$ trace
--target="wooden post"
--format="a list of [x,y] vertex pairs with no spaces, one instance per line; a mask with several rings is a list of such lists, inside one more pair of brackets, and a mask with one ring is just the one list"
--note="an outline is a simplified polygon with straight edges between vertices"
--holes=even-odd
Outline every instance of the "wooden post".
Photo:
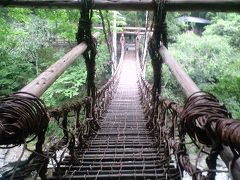
[[201,91],[200,90],[197,86],[189,76],[175,60],[171,54],[169,52],[165,46],[161,45],[159,51],[163,59],[163,60],[168,66],[175,77],[180,86],[182,87],[183,91],[186,96],[187,97],[191,96],[193,93],[197,92]]
[[[56,80],[76,59],[78,57],[87,49],[87,45],[83,42],[81,43],[75,47],[60,59],[43,72],[35,79],[30,83],[20,90],[20,92],[25,92],[30,93],[38,97],[40,97]],[[100,33],[96,33],[95,32],[94,37],[97,38],[100,36]]]
[[[167,0],[166,5],[166,10],[169,11],[226,11],[231,11],[240,12],[240,0]],[[75,1],[77,0],[47,0],[43,1],[29,0],[0,0],[0,7],[18,7],[41,8],[60,8],[67,9],[65,8],[80,9],[81,7],[81,0]],[[140,10],[144,11],[149,10],[154,10],[156,5],[155,1],[149,0],[94,0],[94,4],[93,9],[124,10],[135,10],[139,11]]]

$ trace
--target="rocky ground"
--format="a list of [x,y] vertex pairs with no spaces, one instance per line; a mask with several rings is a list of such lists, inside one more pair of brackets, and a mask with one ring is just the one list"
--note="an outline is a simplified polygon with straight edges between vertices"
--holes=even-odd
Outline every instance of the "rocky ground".
[[[13,162],[17,162],[19,159],[22,153],[24,146],[23,148],[23,144],[22,146],[18,146],[10,149],[0,149],[0,176],[1,178],[1,174],[13,168],[15,163]],[[31,153],[25,150],[23,155],[21,159],[22,160],[26,160],[29,156]]]

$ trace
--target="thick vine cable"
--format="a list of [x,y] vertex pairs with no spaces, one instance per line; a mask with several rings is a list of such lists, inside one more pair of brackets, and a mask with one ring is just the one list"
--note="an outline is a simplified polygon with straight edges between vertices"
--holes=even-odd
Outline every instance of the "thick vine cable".
[[40,153],[42,152],[42,146],[44,139],[45,134],[48,124],[49,120],[44,103],[37,97],[31,94],[22,92],[20,93],[16,93],[12,95],[0,99],[0,145],[11,145],[16,146],[24,143],[29,136],[34,135],[34,138],[26,142],[29,142],[38,137],[38,140],[36,146],[36,151]]
[[80,17],[79,22],[78,31],[76,35],[77,43],[79,44],[84,41],[87,45],[87,50],[83,53],[83,57],[84,57],[87,70],[87,80],[86,78],[87,84],[87,95],[92,97],[93,99],[93,105],[95,101],[96,92],[95,81],[95,70],[96,72],[95,65],[96,65],[95,61],[96,53],[97,53],[96,48],[96,40],[93,38],[91,29],[92,27],[92,21],[91,21],[93,14],[92,5],[93,7],[93,1],[91,0],[83,0],[82,3],[82,8],[80,12]]
[[162,76],[162,65],[163,61],[159,53],[160,43],[161,41],[166,47],[167,45],[167,28],[165,20],[166,20],[166,14],[165,5],[166,1],[164,0],[162,1],[155,1],[157,4],[156,8],[154,12],[153,21],[154,25],[153,23],[154,30],[153,31],[153,35],[149,42],[148,48],[150,56],[152,60],[153,74],[154,78],[153,91],[153,97],[155,97],[156,93],[160,94],[161,92]]

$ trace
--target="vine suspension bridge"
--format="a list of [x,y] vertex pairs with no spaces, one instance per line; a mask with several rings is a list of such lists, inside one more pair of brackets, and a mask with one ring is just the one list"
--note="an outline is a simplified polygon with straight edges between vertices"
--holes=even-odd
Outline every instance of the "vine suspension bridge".
[[[77,35],[77,46],[56,62],[29,84],[16,93],[0,99],[0,144],[2,148],[8,148],[24,144],[24,150],[29,150],[27,146],[28,138],[34,136],[37,140],[35,149],[27,160],[16,162],[13,167],[2,174],[2,179],[23,179],[30,176],[32,172],[36,172],[35,178],[48,179],[182,179],[184,170],[194,179],[215,179],[217,170],[216,163],[219,155],[225,164],[232,179],[240,179],[240,161],[239,157],[240,149],[240,122],[231,118],[225,107],[212,95],[201,91],[175,60],[167,49],[167,35],[165,18],[167,11],[188,10],[238,11],[240,7],[240,2],[236,0],[226,1],[222,0],[216,1],[179,0],[159,1],[122,1],[118,0],[114,1],[32,1],[0,1],[0,7],[69,8],[80,8],[81,15]],[[153,31],[140,32],[133,28],[129,28],[127,32],[121,34],[119,46],[120,54],[118,62],[115,58],[115,54],[111,56],[114,63],[112,76],[107,83],[97,90],[94,83],[95,73],[96,40],[100,33],[91,34],[91,9],[150,10],[154,12]],[[87,98],[73,101],[51,110],[47,109],[40,97],[53,83],[75,60],[80,54],[84,57],[87,69]],[[186,105],[182,106],[161,97],[161,69],[162,63],[166,63],[187,97]],[[197,163],[193,164],[190,160],[186,145],[185,135],[190,137],[193,142],[199,149],[199,154],[205,152],[204,146],[208,148],[206,163],[209,169],[203,170],[198,168]],[[56,122],[62,131],[63,137],[45,143],[45,134],[48,126],[52,121]],[[154,78],[152,86],[145,79],[145,66],[144,57],[148,48],[152,61]],[[124,39],[127,33],[135,38],[134,46]],[[144,36],[144,43],[140,41],[140,36]],[[144,47],[140,57],[140,45]],[[110,52],[114,54],[114,50],[110,48]],[[135,48],[125,48],[130,46]]]

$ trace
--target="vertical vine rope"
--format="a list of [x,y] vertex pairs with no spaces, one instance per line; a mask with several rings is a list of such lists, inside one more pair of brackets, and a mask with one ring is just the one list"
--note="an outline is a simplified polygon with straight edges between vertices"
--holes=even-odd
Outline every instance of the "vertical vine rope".
[[94,102],[95,100],[96,93],[95,78],[95,67],[96,63],[95,62],[95,58],[97,53],[96,46],[96,40],[93,38],[91,29],[92,27],[92,21],[93,12],[92,8],[93,2],[92,0],[86,0],[82,1],[82,8],[80,12],[81,16],[79,20],[78,31],[76,36],[77,40],[78,45],[79,44],[84,41],[87,45],[87,50],[83,53],[83,57],[84,57],[87,70],[87,95],[92,97]]
[[[93,1],[91,0],[83,0],[82,3],[82,8],[80,12],[80,17],[79,22],[78,31],[76,35],[77,43],[79,44],[84,41],[87,45],[87,50],[83,53],[83,57],[84,57],[87,70],[87,76],[86,80],[87,84],[87,95],[91,97],[92,97],[92,104],[95,104],[96,98],[95,74],[96,69],[95,68],[96,63],[95,62],[96,52],[97,54],[96,47],[96,40],[93,38],[91,30],[92,26],[92,21],[91,21],[93,14],[92,5],[93,7]],[[94,116],[94,110],[92,109],[90,114],[92,114],[88,116]]]
[[149,53],[152,60],[153,74],[154,78],[153,91],[153,97],[155,97],[156,93],[160,94],[161,92],[162,76],[161,78],[162,70],[162,65],[163,61],[159,53],[160,43],[161,41],[167,48],[167,28],[165,20],[166,18],[166,14],[165,5],[166,1],[164,0],[158,1],[160,0],[156,0],[155,3],[157,3],[155,11],[154,10],[153,25],[154,29],[152,38],[150,39],[148,47]]

